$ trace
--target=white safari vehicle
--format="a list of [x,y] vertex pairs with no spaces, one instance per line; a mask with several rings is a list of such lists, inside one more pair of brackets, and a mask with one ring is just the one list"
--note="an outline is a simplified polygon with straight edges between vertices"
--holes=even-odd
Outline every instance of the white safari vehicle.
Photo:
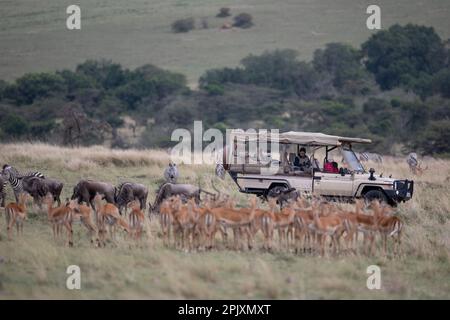
[[[233,140],[228,150],[232,154],[227,156],[223,166],[237,185],[241,192],[254,194],[265,197],[278,195],[283,191],[296,189],[300,194],[308,194],[343,200],[351,200],[355,198],[364,198],[368,200],[378,199],[393,205],[411,199],[414,185],[413,181],[382,176],[375,174],[375,170],[371,169],[367,172],[356,156],[352,149],[352,144],[369,144],[372,140],[357,138],[353,138],[306,132],[292,132],[278,133],[278,153],[267,151],[264,156],[260,150],[253,154],[248,151],[250,142],[259,145],[262,135],[251,135],[244,133],[233,133]],[[297,167],[296,158],[304,147],[309,160],[308,167]],[[263,139],[268,142],[266,149],[270,149],[272,136],[266,134]],[[237,162],[238,157],[245,160]],[[275,169],[268,174],[269,168]],[[270,159],[270,161],[260,161],[263,159]]]

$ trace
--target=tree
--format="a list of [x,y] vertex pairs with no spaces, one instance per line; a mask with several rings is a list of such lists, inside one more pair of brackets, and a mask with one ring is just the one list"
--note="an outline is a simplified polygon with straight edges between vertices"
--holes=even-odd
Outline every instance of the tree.
[[346,44],[338,43],[330,43],[326,45],[325,49],[319,49],[314,52],[313,64],[315,69],[319,72],[327,73],[332,77],[333,85],[337,88],[341,89],[349,82],[363,79],[367,77],[367,72],[361,63],[362,56],[362,52]]
[[366,65],[369,71],[375,75],[376,80],[382,89],[388,90],[398,86],[403,86],[407,88],[414,88],[414,79],[419,79],[424,75],[431,75],[443,68],[445,64],[446,54],[443,43],[432,27],[428,27],[409,24],[405,26],[396,25],[391,26],[388,30],[380,31],[370,37],[362,46],[363,51],[367,57]]
[[64,79],[58,75],[50,73],[30,73],[18,78],[15,83],[5,88],[4,93],[6,97],[15,101],[18,105],[27,104],[31,104],[37,98],[42,97],[46,97],[52,94],[57,94],[65,91]]
[[93,80],[98,86],[108,90],[119,86],[124,84],[127,76],[127,71],[123,69],[121,65],[112,62],[108,60],[88,60],[83,63],[78,65],[76,69],[76,72],[84,76]]
[[424,132],[419,139],[418,147],[422,149],[425,154],[450,154],[450,143],[449,145],[450,137],[450,120],[446,119],[431,122],[429,127]]
[[9,114],[3,119],[2,128],[3,132],[10,136],[17,137],[21,136],[29,132],[29,127],[27,121],[20,116],[18,115],[13,114]]

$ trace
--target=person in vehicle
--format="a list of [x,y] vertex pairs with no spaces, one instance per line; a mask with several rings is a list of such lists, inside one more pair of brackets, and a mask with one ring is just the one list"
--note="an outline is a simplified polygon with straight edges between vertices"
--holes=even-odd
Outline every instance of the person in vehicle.
[[325,159],[324,168],[324,172],[331,173],[339,173],[338,164],[332,159],[328,159],[330,160]]
[[299,151],[299,154],[295,157],[294,162],[294,167],[296,167],[300,169],[302,171],[310,171],[311,169],[311,164],[310,160],[306,154],[306,149],[303,147],[301,147]]

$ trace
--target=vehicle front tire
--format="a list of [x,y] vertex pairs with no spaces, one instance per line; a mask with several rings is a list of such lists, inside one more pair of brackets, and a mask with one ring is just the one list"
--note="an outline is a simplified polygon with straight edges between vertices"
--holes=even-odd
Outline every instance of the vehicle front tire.
[[369,203],[374,200],[378,200],[381,203],[388,203],[388,200],[386,195],[380,190],[370,190],[363,195],[364,200],[368,203]]

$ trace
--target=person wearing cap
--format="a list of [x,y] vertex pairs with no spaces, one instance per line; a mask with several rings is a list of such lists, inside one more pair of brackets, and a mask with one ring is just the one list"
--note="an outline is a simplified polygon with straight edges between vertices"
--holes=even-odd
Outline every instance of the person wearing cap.
[[305,171],[309,171],[311,168],[311,164],[310,160],[306,155],[306,149],[303,147],[301,147],[299,151],[299,154],[295,157],[294,162],[294,167],[297,167],[301,169],[299,170]]

